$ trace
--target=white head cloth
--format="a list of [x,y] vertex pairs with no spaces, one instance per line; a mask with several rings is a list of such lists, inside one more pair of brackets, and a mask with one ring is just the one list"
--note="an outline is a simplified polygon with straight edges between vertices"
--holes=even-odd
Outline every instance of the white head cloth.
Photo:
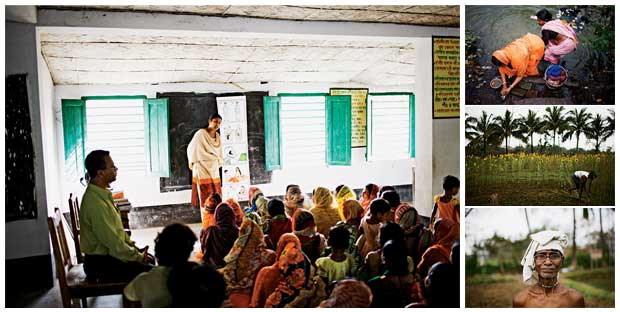
[[531,241],[521,261],[521,265],[523,266],[523,281],[529,285],[536,283],[538,279],[537,275],[535,274],[535,263],[534,256],[535,252],[542,250],[557,250],[564,255],[564,249],[568,244],[568,237],[564,232],[558,231],[543,231],[530,235]]

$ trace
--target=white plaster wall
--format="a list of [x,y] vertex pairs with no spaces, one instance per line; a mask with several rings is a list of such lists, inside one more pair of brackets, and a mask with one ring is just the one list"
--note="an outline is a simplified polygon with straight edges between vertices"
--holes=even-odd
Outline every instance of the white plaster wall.
[[[38,70],[40,102],[41,124],[41,130],[43,146],[43,153],[45,177],[45,183],[48,215],[53,215],[55,207],[67,206],[67,202],[61,200],[61,189],[57,178],[60,174],[59,167],[58,150],[59,146],[55,141],[55,116],[53,107],[54,99],[54,87],[50,72],[44,59],[41,54],[39,40],[37,40],[37,62]],[[37,31],[37,38],[40,36]]]
[[50,254],[49,236],[47,226],[47,206],[42,138],[41,115],[39,100],[39,94],[37,64],[37,43],[34,25],[21,23],[5,22],[5,75],[28,73],[28,93],[32,132],[32,141],[34,149],[35,189],[37,208],[37,218],[10,222],[5,223],[6,259],[13,259],[46,255]]
[[460,146],[459,123],[459,118],[453,119],[435,119],[433,122],[433,179],[432,190],[433,194],[439,194],[443,193],[442,182],[442,178],[447,175],[452,175],[460,179],[459,161],[460,157]]
[[[414,192],[414,205],[421,215],[429,216],[432,211],[432,197],[433,195],[431,186],[433,183],[433,144],[432,93],[432,38],[419,38],[416,42],[416,60],[419,60],[417,66],[416,76],[421,78],[416,79],[415,94],[416,118],[416,156],[414,165],[415,169]],[[458,137],[458,129],[454,135]]]
[[[352,152],[352,166],[290,168],[273,172],[272,183],[259,185],[266,195],[283,195],[286,185],[293,183],[299,184],[305,191],[310,192],[315,186],[325,186],[332,189],[343,183],[355,188],[360,188],[370,182],[382,185],[391,185],[410,184],[412,180],[412,168],[414,160],[410,159],[394,161],[385,161],[365,162],[365,148],[355,148]],[[167,85],[124,85],[56,86],[54,94],[55,134],[57,148],[56,153],[59,169],[59,183],[62,187],[61,194],[62,199],[68,198],[70,192],[82,194],[83,188],[76,179],[64,176],[64,156],[62,126],[61,99],[75,99],[83,96],[104,95],[145,95],[149,97],[155,97],[157,92],[208,92],[221,93],[242,91],[232,85],[206,84],[169,84]],[[144,206],[188,203],[190,199],[190,190],[183,191],[159,193],[159,178],[146,176],[128,176],[119,171],[117,180],[112,186],[125,192],[126,197],[137,207]],[[266,91],[272,94],[291,92],[302,93],[328,92],[329,88],[336,85],[318,84],[278,85],[257,85],[252,91]],[[370,86],[352,84],[338,87],[369,87],[371,92],[408,91],[413,90],[413,86],[402,88]]]

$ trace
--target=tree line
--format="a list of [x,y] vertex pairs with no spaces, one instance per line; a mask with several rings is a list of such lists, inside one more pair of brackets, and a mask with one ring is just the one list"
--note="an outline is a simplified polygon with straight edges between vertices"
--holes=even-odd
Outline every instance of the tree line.
[[517,116],[507,109],[503,115],[495,116],[484,111],[479,117],[466,115],[465,125],[466,131],[466,138],[471,141],[467,146],[479,150],[483,156],[487,156],[487,149],[505,144],[505,153],[509,154],[509,142],[512,137],[520,140],[530,147],[530,153],[534,153],[534,134],[539,134],[543,136],[539,141],[539,146],[543,147],[548,145],[548,139],[552,140],[552,151],[557,153],[556,138],[564,142],[576,137],[575,154],[579,151],[580,138],[584,135],[586,139],[594,141],[595,152],[600,152],[601,144],[613,136],[615,125],[615,111],[608,108],[609,116],[603,116],[599,113],[593,114],[587,111],[587,108],[574,108],[568,111],[562,106],[545,107],[545,113],[541,115],[530,109],[526,115]]

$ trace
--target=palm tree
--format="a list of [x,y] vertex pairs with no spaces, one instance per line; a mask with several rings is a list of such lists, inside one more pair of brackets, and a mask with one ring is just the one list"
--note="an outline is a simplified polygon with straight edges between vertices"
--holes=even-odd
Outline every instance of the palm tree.
[[495,140],[497,131],[496,127],[492,121],[492,114],[487,114],[487,111],[482,111],[482,115],[478,118],[471,116],[466,117],[465,123],[466,125],[466,138],[474,144],[478,144],[482,146],[483,156],[486,156],[487,148],[489,144],[493,144]]
[[553,141],[552,148],[556,147],[555,146],[555,139],[557,134],[561,134],[564,132],[566,125],[566,121],[563,113],[564,107],[562,106],[555,106],[551,107],[546,107],[545,110],[548,113],[544,117],[544,121],[546,130],[549,130],[553,132]]
[[572,138],[574,134],[576,138],[576,146],[575,153],[578,153],[580,135],[585,132],[585,130],[588,126],[588,122],[592,117],[591,113],[588,113],[586,108],[579,109],[575,108],[567,113],[566,123],[567,123],[566,131],[562,138],[563,142],[567,140]]
[[610,128],[610,119],[613,120],[610,116],[605,119],[598,113],[592,119],[589,123],[584,132],[586,138],[595,141],[595,148],[596,152],[600,152],[600,145],[614,134],[613,123]]
[[519,128],[520,120],[514,117],[511,111],[506,110],[503,116],[498,116],[493,119],[497,126],[499,132],[499,136],[505,141],[505,146],[506,154],[508,154],[508,148],[509,138],[513,136],[517,138],[521,138],[521,132]]
[[528,110],[528,114],[520,119],[520,126],[524,141],[527,145],[528,137],[530,142],[530,152],[534,153],[533,135],[541,132],[543,125],[541,121],[540,117],[537,116],[537,113],[531,110]]

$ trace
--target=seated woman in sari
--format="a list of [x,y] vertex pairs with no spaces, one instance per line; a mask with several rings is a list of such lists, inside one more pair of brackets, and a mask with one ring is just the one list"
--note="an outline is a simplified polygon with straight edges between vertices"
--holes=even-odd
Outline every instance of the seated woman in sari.
[[235,215],[235,221],[236,225],[240,227],[243,221],[244,217],[244,213],[239,204],[234,198],[228,198],[226,201],[233,210]]
[[386,269],[384,273],[369,280],[367,285],[372,289],[373,297],[371,307],[392,308],[400,308],[404,307],[415,300],[414,294],[417,290],[415,286],[415,281],[414,277],[409,271],[404,247],[401,243],[394,241],[388,241],[383,247],[383,264]]
[[313,265],[318,258],[322,255],[326,245],[326,240],[324,236],[316,231],[316,226],[314,217],[312,213],[303,209],[297,209],[293,217],[293,232],[300,241],[302,245],[302,249]]
[[203,262],[208,265],[214,268],[222,267],[225,263],[223,260],[225,256],[229,253],[236,239],[238,238],[239,230],[235,223],[235,216],[233,210],[226,202],[218,204],[215,213],[216,225],[208,228],[201,234],[201,250],[203,254]]
[[379,243],[379,232],[381,225],[386,222],[386,217],[390,210],[389,203],[383,199],[376,199],[370,204],[369,211],[362,219],[359,229],[360,233],[360,237],[356,243],[360,251],[361,258],[364,259],[368,253],[381,247]]
[[[385,267],[383,266],[382,259],[383,248],[381,247],[376,250],[369,252],[364,260],[363,273],[368,278],[379,275],[385,271]],[[380,229],[379,238],[380,246],[384,246],[389,241],[396,242],[404,246],[405,238],[403,229],[397,224],[389,222],[382,225]],[[406,259],[407,261],[407,269],[412,274],[414,270],[413,259],[407,255]]]
[[[276,260],[273,265],[262,268],[259,272],[256,278],[250,307],[316,307],[320,302],[326,298],[325,286],[321,279],[317,275],[309,260],[301,250],[301,244],[298,238],[292,233],[285,233],[278,242],[276,253]],[[303,258],[303,265],[299,255],[300,253]],[[299,269],[303,269],[302,275]]]
[[430,267],[437,262],[447,263],[451,263],[451,251],[453,242],[459,239],[458,233],[459,233],[458,225],[448,219],[438,219],[434,225],[433,234],[434,244],[425,251],[420,262],[417,267],[418,274],[422,278],[426,277],[427,274]]
[[314,206],[310,211],[313,215],[317,226],[317,232],[323,234],[323,236],[328,237],[330,229],[340,221],[340,217],[337,210],[333,205],[334,203],[334,199],[329,189],[322,187],[318,187],[314,190],[312,199]]
[[280,199],[275,198],[268,201],[268,219],[264,222],[263,227],[265,234],[267,247],[270,249],[275,250],[278,241],[283,234],[292,232],[292,224],[291,219],[286,216],[284,203]]
[[395,215],[395,222],[400,225],[404,231],[405,237],[405,246],[407,250],[407,254],[412,258],[414,266],[416,268],[423,254],[432,242],[432,233],[424,227],[424,225],[416,209],[406,203],[402,203],[396,210]]
[[[492,63],[498,67],[501,77],[503,85],[501,92],[503,96],[508,95],[513,88],[518,85],[525,76],[539,76],[537,66],[543,56],[545,46],[543,41],[539,36],[531,34],[526,35],[514,41],[503,48],[492,53]],[[516,76],[515,80],[509,87],[507,84],[507,79]]]
[[364,209],[364,215],[366,215],[369,209],[370,204],[373,200],[377,198],[380,190],[379,186],[375,184],[371,183],[365,186],[363,191],[362,192],[362,198],[360,199],[360,203]]
[[[352,199],[347,199],[343,204],[343,213],[345,217],[346,221],[341,221],[337,223],[337,226],[341,226],[348,230],[349,234],[349,246],[346,252],[354,257],[357,269],[361,268],[363,261],[360,254],[360,251],[357,246],[356,243],[359,236],[359,229],[363,215],[363,209],[361,205],[356,200]],[[354,272],[354,276],[357,276],[358,272]]]
[[356,196],[355,194],[348,186],[344,185],[340,185],[335,189],[335,193],[337,204],[338,212],[341,219],[341,221],[346,221],[346,217],[344,216],[343,209],[343,203],[347,200],[351,199],[356,200]]
[[260,269],[266,266],[271,265],[275,262],[275,252],[266,248],[263,238],[263,233],[259,226],[253,221],[246,218],[243,222],[239,231],[239,236],[228,254],[224,259],[226,265],[218,271],[223,274],[228,286],[227,289],[232,307],[237,308],[245,308],[249,307],[255,279]]

